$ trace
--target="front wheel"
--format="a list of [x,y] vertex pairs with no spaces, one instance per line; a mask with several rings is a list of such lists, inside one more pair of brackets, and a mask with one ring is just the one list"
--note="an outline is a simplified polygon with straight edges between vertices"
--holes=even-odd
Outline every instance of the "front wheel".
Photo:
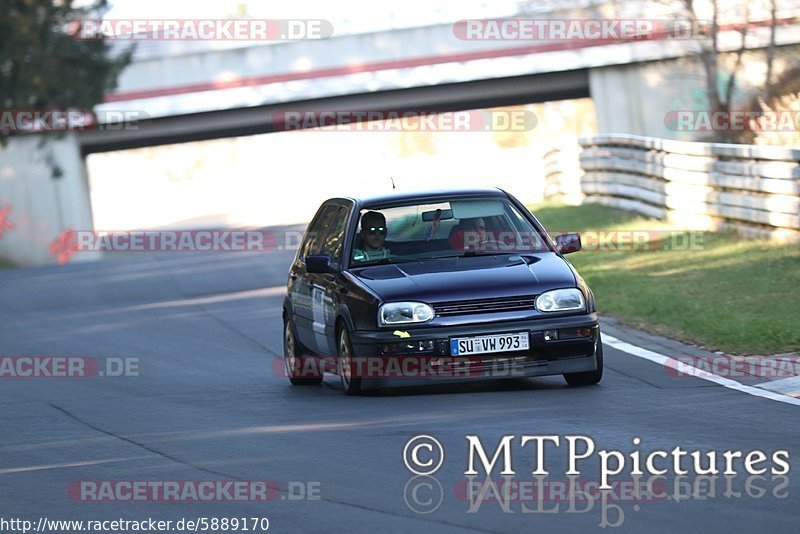
[[293,322],[289,316],[284,320],[284,361],[287,375],[292,385],[320,385],[323,379],[323,374],[319,370],[306,366],[306,360],[302,353],[303,351],[297,338]]
[[340,376],[345,393],[349,395],[357,395],[361,393],[361,377],[354,376],[353,353],[348,331],[346,326],[342,326],[339,335],[339,354],[337,360],[337,369]]
[[596,353],[597,365],[597,369],[593,371],[573,373],[568,373],[563,375],[567,383],[571,386],[585,386],[598,384],[601,380],[603,375],[603,347],[601,338],[598,332],[598,337]]

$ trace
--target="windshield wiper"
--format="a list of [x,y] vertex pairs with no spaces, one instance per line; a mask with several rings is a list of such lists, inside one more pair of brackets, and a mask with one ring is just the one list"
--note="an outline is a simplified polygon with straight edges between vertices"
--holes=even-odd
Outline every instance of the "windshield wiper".
[[374,260],[366,262],[359,262],[352,266],[357,267],[363,267],[379,265],[398,264],[416,262],[420,260],[405,259],[399,258],[383,258],[379,260]]
[[426,259],[445,259],[460,258],[478,256],[474,251],[470,251],[460,254],[447,255],[439,256],[433,256]]
[[427,259],[437,259],[460,258],[481,256],[502,255],[523,255],[519,252],[501,251],[467,251],[460,254],[447,255],[441,256],[434,256]]

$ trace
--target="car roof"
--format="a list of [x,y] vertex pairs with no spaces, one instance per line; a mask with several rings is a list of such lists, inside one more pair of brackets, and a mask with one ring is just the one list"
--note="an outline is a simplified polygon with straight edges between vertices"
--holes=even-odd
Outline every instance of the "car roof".
[[507,197],[507,194],[502,189],[496,188],[475,188],[463,189],[452,188],[447,189],[404,191],[395,191],[382,195],[358,197],[346,197],[351,200],[360,203],[362,207],[372,207],[399,202],[419,200],[432,201],[462,197],[473,197],[477,196],[492,197]]

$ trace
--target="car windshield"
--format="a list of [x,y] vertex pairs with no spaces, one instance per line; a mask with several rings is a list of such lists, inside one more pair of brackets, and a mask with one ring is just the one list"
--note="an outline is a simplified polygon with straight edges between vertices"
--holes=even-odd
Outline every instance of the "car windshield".
[[362,210],[350,257],[352,266],[359,266],[492,254],[530,254],[550,250],[537,230],[530,222],[509,200],[502,198],[465,198],[433,203],[416,203]]

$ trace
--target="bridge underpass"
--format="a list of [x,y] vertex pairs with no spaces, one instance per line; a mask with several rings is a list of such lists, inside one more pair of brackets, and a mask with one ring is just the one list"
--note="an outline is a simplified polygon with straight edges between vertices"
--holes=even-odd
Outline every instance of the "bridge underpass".
[[[0,254],[23,264],[51,262],[48,246],[64,230],[93,228],[93,213],[102,210],[98,199],[91,199],[86,167],[95,168],[93,160],[130,150],[220,139],[260,138],[260,134],[270,134],[270,145],[278,145],[278,137],[292,134],[274,131],[270,116],[288,110],[463,110],[591,97],[592,132],[614,131],[664,136],[664,109],[687,109],[687,95],[694,94],[703,83],[696,64],[685,62],[692,43],[672,41],[552,46],[514,47],[502,42],[454,42],[450,26],[409,29],[410,42],[433,43],[429,49],[380,46],[390,35],[347,36],[313,44],[290,43],[274,48],[223,50],[171,56],[150,55],[136,61],[123,75],[120,88],[98,110],[133,110],[151,118],[133,130],[86,132],[51,142],[43,153],[34,143],[23,143],[7,154],[3,169],[8,182],[16,185],[4,189],[3,200],[24,215],[16,233],[0,242]],[[409,173],[411,157],[403,169],[391,168],[385,156],[349,169],[361,172],[371,164],[384,184],[396,174]],[[139,160],[129,159],[106,165],[105,179],[118,179],[144,165]],[[779,49],[800,42],[800,26],[779,27],[777,42]],[[502,157],[507,166],[534,169],[540,162],[525,158]],[[366,134],[339,135],[337,142],[358,149]],[[304,165],[319,164],[309,136],[305,137]],[[463,145],[461,163],[467,168],[470,155],[481,160],[468,147],[463,133],[453,145]],[[750,48],[757,54],[764,45],[764,36],[754,32]],[[55,161],[62,167],[62,178],[53,182],[48,161]],[[270,196],[279,199],[288,179],[284,173]],[[142,171],[125,191],[143,190]],[[351,182],[357,187],[370,178],[365,174]],[[720,51],[731,51],[737,43],[727,41]],[[304,58],[313,58],[312,70],[305,70]],[[436,177],[441,169],[421,167]],[[259,77],[267,69],[287,69]],[[354,156],[337,160],[351,166]],[[183,193],[184,202],[193,202],[193,196]],[[288,176],[294,182],[300,179],[296,174]],[[473,163],[469,175],[478,173]],[[405,59],[416,54],[428,57]],[[448,168],[456,177],[458,168]],[[207,147],[191,149],[203,153]],[[480,170],[491,173],[490,165]]]
[[[561,118],[555,100],[579,103],[581,122],[590,130],[555,129],[574,145],[579,134],[595,133],[594,109],[588,96],[587,72],[573,72],[566,75],[536,76],[360,95],[241,110],[156,119],[142,125],[141,129],[98,135],[98,131],[79,137],[88,163],[95,228],[99,231],[151,227],[263,226],[298,223],[309,220],[320,203],[331,196],[380,194],[393,189],[499,185],[528,201],[540,200],[544,184],[543,155],[556,139],[542,110],[530,105],[548,102],[547,111],[561,122],[573,123],[570,117]],[[285,111],[384,111],[441,112],[475,110],[484,115],[489,107],[495,112],[536,114],[536,125],[525,131],[403,131],[364,129],[277,131],[270,117]]]
[[557,72],[392,90],[290,102],[260,106],[145,119],[138,129],[123,129],[116,131],[93,131],[82,133],[79,141],[83,156],[93,153],[185,142],[268,133],[276,131],[270,118],[274,114],[289,111],[438,111],[445,112],[519,105],[589,97],[590,93],[588,68],[571,71]]

